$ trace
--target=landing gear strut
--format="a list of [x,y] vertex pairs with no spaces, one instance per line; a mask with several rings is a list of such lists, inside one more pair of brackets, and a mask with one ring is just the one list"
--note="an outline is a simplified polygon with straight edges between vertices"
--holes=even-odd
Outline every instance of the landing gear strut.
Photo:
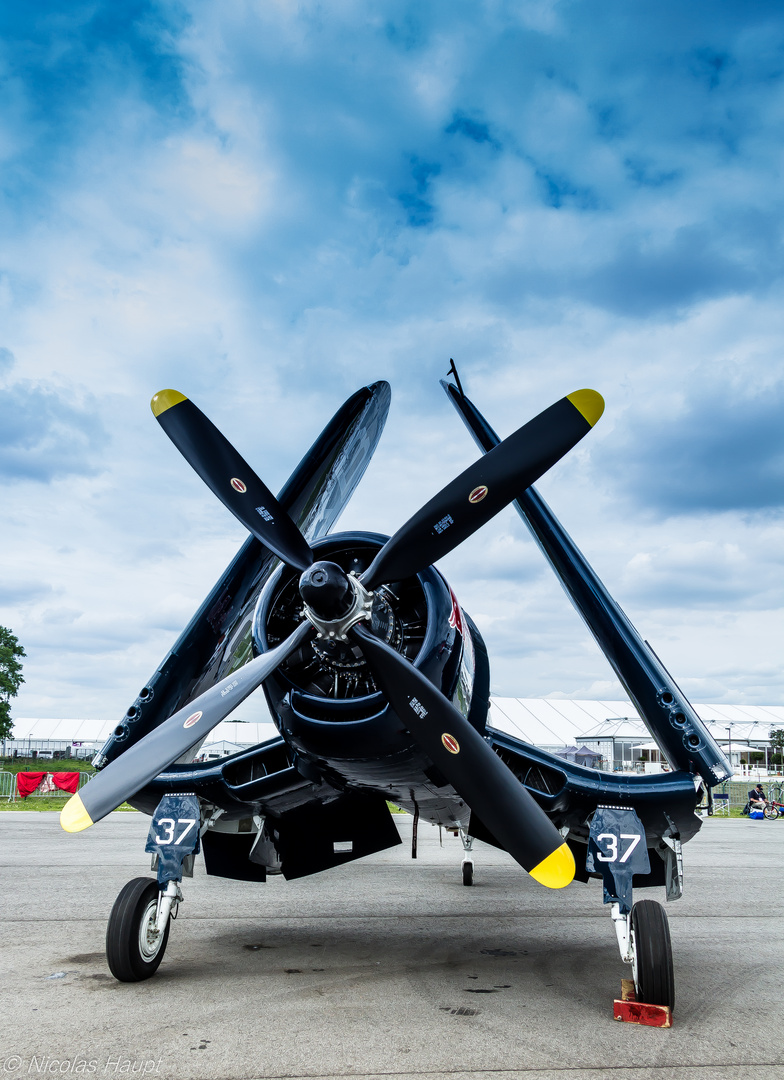
[[155,880],[139,876],[127,883],[118,895],[111,912],[107,928],[106,943],[107,962],[112,973],[120,982],[136,982],[150,978],[157,970],[163,958],[168,941],[171,918],[175,917],[182,895],[176,882],[168,882],[164,891],[160,891]]
[[464,849],[464,856],[462,864],[462,881],[464,886],[469,886],[473,885],[474,862],[471,856],[473,847],[474,837],[470,836],[464,828],[460,828],[459,833]]

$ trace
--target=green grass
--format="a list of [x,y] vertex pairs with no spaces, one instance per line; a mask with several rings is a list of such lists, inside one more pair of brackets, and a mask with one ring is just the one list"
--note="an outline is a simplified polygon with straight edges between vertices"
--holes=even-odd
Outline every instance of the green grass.
[[[21,811],[60,812],[70,797],[50,796],[37,797],[32,795],[24,799],[18,798],[10,802],[5,799],[0,799],[0,812],[6,811],[10,812]],[[134,808],[124,802],[117,810],[125,812],[137,812]]]
[[0,811],[19,811],[23,810],[52,811],[61,811],[70,796],[62,797],[48,796],[38,797],[31,795],[23,799],[18,797],[11,802],[4,800],[0,801]]
[[62,759],[4,758],[0,758],[0,771],[15,773],[22,772],[88,772],[92,774],[95,771],[88,760]]

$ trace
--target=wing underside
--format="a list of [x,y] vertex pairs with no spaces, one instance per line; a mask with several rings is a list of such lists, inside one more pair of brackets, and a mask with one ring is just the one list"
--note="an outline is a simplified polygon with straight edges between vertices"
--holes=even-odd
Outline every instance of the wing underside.
[[206,869],[209,874],[243,880],[264,881],[269,872],[278,872],[288,879],[309,875],[399,844],[401,840],[383,794],[343,790],[321,778],[308,779],[298,770],[296,755],[281,737],[208,766],[173,766],[150,783],[130,801],[139,809],[151,815],[163,795],[189,792],[197,794],[204,805],[216,807],[215,817],[202,836]]

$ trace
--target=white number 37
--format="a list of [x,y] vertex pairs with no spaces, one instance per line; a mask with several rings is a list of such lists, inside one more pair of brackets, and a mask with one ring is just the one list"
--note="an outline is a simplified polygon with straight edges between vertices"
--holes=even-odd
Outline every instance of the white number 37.
[[615,834],[609,833],[601,833],[596,838],[597,845],[606,842],[609,850],[607,854],[597,853],[597,860],[604,862],[612,862],[619,861],[623,863],[627,862],[633,852],[641,839],[640,834],[620,834],[620,839],[631,841],[631,842],[619,859],[619,849],[618,838]]
[[[168,845],[173,843],[177,845],[181,844],[186,836],[196,824],[196,819],[177,819],[177,821],[171,818],[161,818],[155,823],[159,828],[165,830],[166,835],[162,837],[156,834],[155,837],[155,843],[161,845]],[[175,829],[177,824],[186,826],[184,830],[176,840],[174,840]]]

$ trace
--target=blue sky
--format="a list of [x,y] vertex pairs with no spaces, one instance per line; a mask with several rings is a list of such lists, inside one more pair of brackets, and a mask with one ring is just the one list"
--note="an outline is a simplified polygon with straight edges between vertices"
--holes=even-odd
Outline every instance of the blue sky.
[[[437,386],[455,356],[467,391],[504,435],[571,390],[590,385],[605,395],[607,412],[591,436],[539,486],[624,607],[694,700],[773,704],[784,700],[781,664],[784,465],[784,281],[782,149],[784,110],[784,16],[774,3],[535,0],[435,3],[70,1],[0,8],[0,481],[4,508],[0,616],[27,648],[26,682],[14,708],[18,716],[120,716],[242,540],[242,531],[188,470],[157,427],[147,405],[155,391],[171,385],[197,401],[276,489],[341,401],[366,381],[387,378],[394,402],[380,450],[342,523],[389,533],[475,456],[472,444]],[[488,639],[497,694],[620,697],[618,685],[521,526],[508,512],[444,561],[442,568]]]

